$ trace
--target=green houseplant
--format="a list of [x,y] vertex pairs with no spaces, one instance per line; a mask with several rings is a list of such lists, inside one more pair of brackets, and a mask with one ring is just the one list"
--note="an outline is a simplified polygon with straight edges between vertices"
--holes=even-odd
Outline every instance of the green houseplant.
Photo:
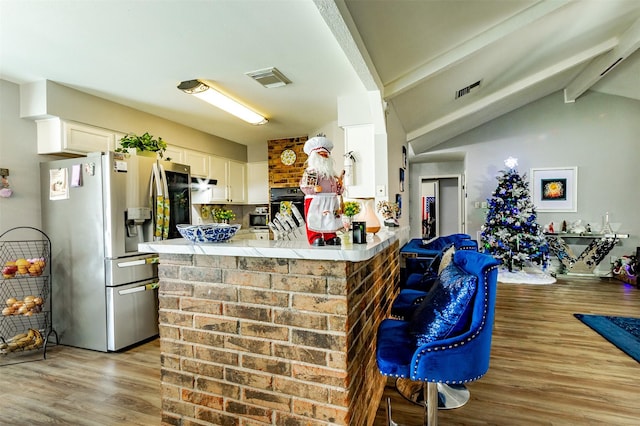
[[221,208],[217,208],[213,210],[213,217],[216,222],[221,223],[229,223],[230,220],[234,220],[236,218],[235,214],[232,210],[228,209]]
[[343,236],[345,243],[350,243],[350,235],[348,232],[351,228],[353,217],[359,213],[361,209],[360,207],[360,203],[356,201],[347,201],[343,203],[342,217],[342,221],[344,228],[345,232]]
[[158,154],[160,158],[162,158],[167,147],[166,143],[161,137],[155,138],[146,131],[143,135],[139,136],[135,134],[129,134],[123,137],[120,141],[120,147],[116,148],[116,152],[126,152],[130,149],[136,149],[137,152],[153,152]]
[[360,203],[355,201],[346,201],[345,203],[344,201],[343,215],[344,215],[351,218],[356,215],[360,212]]

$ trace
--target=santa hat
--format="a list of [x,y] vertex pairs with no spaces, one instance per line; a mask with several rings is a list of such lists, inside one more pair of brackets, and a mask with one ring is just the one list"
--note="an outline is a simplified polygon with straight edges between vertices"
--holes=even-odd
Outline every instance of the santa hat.
[[305,144],[303,149],[306,154],[309,155],[313,152],[316,152],[322,150],[327,151],[325,152],[330,153],[333,148],[333,143],[327,138],[323,136],[317,136],[308,140]]

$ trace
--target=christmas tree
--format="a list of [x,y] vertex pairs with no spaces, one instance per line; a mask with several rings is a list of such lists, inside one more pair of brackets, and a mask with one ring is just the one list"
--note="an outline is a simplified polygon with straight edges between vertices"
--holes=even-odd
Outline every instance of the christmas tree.
[[506,169],[501,171],[501,175],[497,177],[498,185],[488,202],[488,209],[486,222],[482,227],[481,242],[484,250],[503,262],[510,271],[514,268],[522,269],[528,261],[540,263],[544,260],[541,248],[544,244],[544,237],[536,220],[536,212],[529,193],[528,182],[516,171],[517,159],[510,158],[505,161]]

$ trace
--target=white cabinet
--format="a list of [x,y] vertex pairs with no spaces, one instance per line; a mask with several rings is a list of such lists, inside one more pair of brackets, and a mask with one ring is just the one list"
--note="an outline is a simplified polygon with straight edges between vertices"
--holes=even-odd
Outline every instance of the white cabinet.
[[209,155],[201,152],[185,149],[184,152],[184,163],[191,167],[191,175],[196,177],[207,178],[209,175]]
[[167,148],[164,153],[163,159],[168,159],[175,163],[181,164],[185,164],[185,155],[184,153],[186,149],[174,146],[167,145]]
[[268,170],[268,162],[255,162],[247,164],[247,204],[267,204],[268,202],[269,181]]
[[258,232],[255,232],[255,238],[258,240],[268,240],[270,239],[270,235],[268,230],[263,232],[262,231]]
[[103,152],[115,150],[115,145],[116,133],[109,130],[68,121],[56,117],[40,120],[36,120],[37,128],[37,144],[38,154],[51,154],[60,153],[83,154],[91,152]]
[[247,185],[246,183],[247,167],[246,163],[230,160],[228,162],[228,201],[232,203],[245,203],[247,200]]
[[218,182],[212,189],[212,196],[211,203],[215,202],[241,204],[246,203],[246,183],[247,167],[246,163],[236,161],[214,156],[209,156],[209,179],[214,179]]
[[369,124],[364,125],[350,126],[344,128],[345,132],[345,152],[353,151],[356,161],[354,164],[353,184],[348,187],[345,195],[351,198],[371,198],[376,196],[375,190],[376,180],[376,156],[374,126]]
[[228,180],[227,176],[228,162],[229,160],[221,157],[209,156],[209,178],[217,181],[217,184],[212,189],[212,202],[227,202],[227,188]]

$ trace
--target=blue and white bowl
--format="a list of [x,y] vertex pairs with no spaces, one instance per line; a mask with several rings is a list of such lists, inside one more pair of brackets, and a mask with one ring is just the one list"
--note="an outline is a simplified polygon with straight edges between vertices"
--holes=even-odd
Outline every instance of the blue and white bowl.
[[231,224],[216,223],[212,224],[193,225],[185,224],[180,224],[176,225],[178,231],[183,238],[195,243],[215,243],[224,242],[232,238],[241,227],[241,224]]

